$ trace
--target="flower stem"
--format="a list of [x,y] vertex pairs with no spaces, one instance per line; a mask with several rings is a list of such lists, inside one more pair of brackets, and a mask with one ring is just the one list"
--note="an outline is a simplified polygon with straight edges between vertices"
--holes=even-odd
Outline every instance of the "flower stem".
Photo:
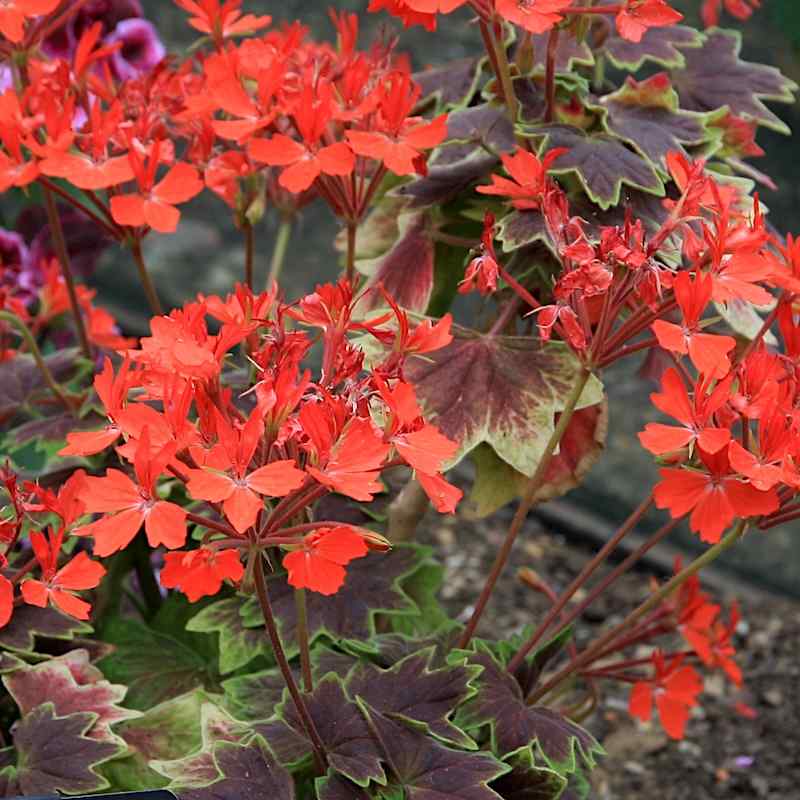
[[555,27],[549,31],[546,55],[546,63],[545,86],[546,102],[544,120],[547,123],[552,122],[555,114],[555,78],[556,56],[559,38],[559,29]]
[[142,251],[141,240],[137,237],[131,246],[131,250],[139,273],[140,280],[144,290],[151,309],[154,315],[159,316],[163,316],[163,310],[155,288],[145,262]]
[[71,308],[81,349],[85,357],[91,361],[93,356],[78,298],[62,224],[52,191],[46,186],[42,186],[45,204],[52,240],[61,268],[67,289]]
[[355,277],[355,267],[356,245],[357,227],[356,222],[348,221],[347,226],[347,242],[346,265],[346,276],[348,281],[352,284]]
[[388,524],[387,537],[393,543],[413,540],[417,528],[429,508],[429,498],[413,475],[390,505],[388,511]]
[[245,249],[245,285],[252,291],[254,284],[254,264],[255,244],[254,229],[252,223],[246,222],[243,226]]
[[70,414],[75,414],[75,409],[69,399],[55,379],[45,361],[39,348],[35,338],[23,320],[11,312],[0,310],[0,320],[10,323],[19,331],[29,350],[49,389]]
[[631,514],[618,530],[605,544],[559,597],[556,603],[551,607],[543,620],[534,632],[513,657],[508,666],[508,671],[513,674],[522,663],[529,652],[535,647],[570,600],[616,547],[640,521],[652,503],[652,491]]
[[507,562],[514,544],[530,509],[534,505],[537,493],[544,481],[548,469],[559,444],[565,433],[591,375],[589,369],[583,368],[579,374],[553,432],[547,444],[534,474],[529,480],[509,528],[504,542],[496,558],[472,615],[463,632],[458,646],[463,649],[468,646],[495,586]]
[[307,606],[305,589],[300,588],[294,590],[297,619],[296,633],[300,653],[301,669],[303,680],[304,692],[308,694],[313,691],[313,684],[311,668],[309,640],[307,617]]
[[622,622],[591,645],[574,659],[532,695],[528,702],[535,703],[571,675],[593,661],[600,653],[607,652],[608,648],[620,635],[629,631],[642,618],[678,589],[687,580],[713,561],[742,538],[747,528],[746,520],[741,520],[723,538],[671,579],[629,614]]
[[268,292],[271,289],[274,283],[278,281],[283,267],[292,231],[292,218],[286,214],[282,218],[279,226],[272,256],[269,275],[266,288]]
[[256,554],[254,569],[255,588],[275,657],[297,711],[299,719],[307,736],[311,743],[316,767],[319,774],[324,774],[327,768],[327,757],[324,746],[293,675],[284,651],[277,629],[264,575],[262,555]]

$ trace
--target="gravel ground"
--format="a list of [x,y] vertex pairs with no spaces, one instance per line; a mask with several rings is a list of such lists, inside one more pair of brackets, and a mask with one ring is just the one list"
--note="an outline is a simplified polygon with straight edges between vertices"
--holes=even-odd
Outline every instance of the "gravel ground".
[[[721,680],[709,679],[701,710],[696,710],[687,728],[687,738],[679,744],[668,740],[657,725],[642,725],[628,716],[625,688],[608,688],[601,710],[587,723],[609,753],[593,776],[595,800],[640,800],[648,797],[660,800],[759,798],[791,800],[800,796],[800,605],[784,599],[738,591],[744,624],[738,641],[739,661],[745,675],[745,688],[735,699],[743,701],[757,711],[754,720],[743,717],[733,709],[734,700]],[[550,532],[532,518],[516,545],[507,573],[482,621],[479,632],[485,636],[514,631],[539,618],[549,602],[510,577],[521,567],[533,567],[557,591],[566,586],[592,555],[587,545]],[[452,613],[467,617],[504,534],[504,519],[475,522],[429,515],[425,521],[421,541],[434,545],[448,572],[442,598]],[[617,622],[646,595],[647,576],[636,572],[623,577],[588,610],[577,636],[578,644],[592,637],[599,624]]]

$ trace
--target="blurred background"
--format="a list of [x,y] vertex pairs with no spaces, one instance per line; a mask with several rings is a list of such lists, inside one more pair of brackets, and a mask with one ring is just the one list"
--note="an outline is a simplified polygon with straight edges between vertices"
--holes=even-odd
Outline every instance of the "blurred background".
[[[241,238],[222,202],[206,194],[190,206],[176,236],[150,236],[146,253],[163,301],[176,306],[198,293],[227,292],[242,274]],[[568,496],[568,504],[588,509],[610,524],[625,517],[638,502],[656,473],[651,457],[640,448],[635,435],[653,415],[647,396],[654,386],[637,375],[638,363],[632,360],[606,374],[611,410],[608,450],[584,487]],[[743,59],[775,65],[800,84],[800,0],[763,0],[762,7],[746,24],[724,16],[722,25],[743,30]],[[323,206],[310,207],[293,228],[284,275],[284,289],[290,298],[336,276],[339,266],[332,242],[338,230],[335,221]],[[756,531],[726,559],[725,566],[754,583],[800,597],[800,531],[776,529],[766,534]],[[761,190],[761,199],[770,209],[770,221],[781,233],[800,231],[795,219],[800,202],[800,155],[797,135],[783,136],[762,128],[757,139],[767,154],[755,164],[778,183],[778,191]],[[144,333],[148,316],[146,305],[127,252],[114,251],[107,253],[96,275],[102,302],[110,306],[127,333]],[[400,47],[410,54],[415,69],[478,52],[481,42],[466,12],[447,17],[434,35],[417,28],[401,32]],[[248,11],[272,14],[276,21],[300,19],[321,39],[332,35],[328,6],[362,13],[363,44],[383,28],[397,28],[386,14],[365,14],[367,0],[285,0],[275,3],[249,1],[244,4]],[[169,50],[179,50],[192,43],[196,33],[185,24],[185,14],[168,0],[141,0],[147,15],[156,25]],[[257,287],[264,284],[278,222],[269,213],[257,229]],[[776,103],[770,107],[794,130],[800,132],[800,108]],[[675,0],[674,5],[684,12],[688,22],[699,26],[699,0]],[[698,550],[696,538],[685,531],[679,535],[679,546],[687,551]]]

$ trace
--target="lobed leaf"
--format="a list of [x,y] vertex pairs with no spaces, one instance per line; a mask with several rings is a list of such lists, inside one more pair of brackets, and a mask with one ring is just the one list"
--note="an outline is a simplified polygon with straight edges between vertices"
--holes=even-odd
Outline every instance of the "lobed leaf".
[[633,72],[638,71],[646,62],[653,62],[664,67],[673,68],[683,67],[685,63],[684,48],[699,48],[704,40],[703,34],[690,26],[674,25],[666,27],[648,28],[639,43],[622,38],[616,31],[606,40],[605,51],[613,65],[622,70]]

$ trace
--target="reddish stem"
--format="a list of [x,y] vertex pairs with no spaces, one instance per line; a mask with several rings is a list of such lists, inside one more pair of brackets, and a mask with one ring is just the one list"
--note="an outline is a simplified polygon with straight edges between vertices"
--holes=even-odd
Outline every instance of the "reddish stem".
[[552,122],[555,114],[555,72],[556,56],[559,38],[559,30],[556,26],[549,31],[546,56],[546,63],[545,86],[546,102],[544,120],[547,123]]

